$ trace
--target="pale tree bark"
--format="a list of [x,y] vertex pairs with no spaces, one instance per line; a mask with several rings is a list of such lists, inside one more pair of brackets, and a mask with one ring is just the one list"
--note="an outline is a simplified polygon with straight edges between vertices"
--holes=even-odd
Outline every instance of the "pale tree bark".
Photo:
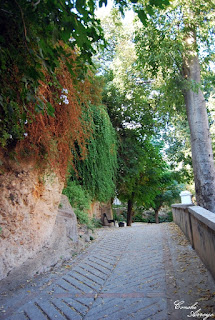
[[[198,205],[199,205],[215,213],[215,172],[214,163],[211,140],[208,121],[208,117],[206,107],[206,103],[201,89],[194,90],[190,88],[184,91],[184,95],[188,120],[189,124],[191,141],[192,159],[194,174],[196,197]],[[185,41],[187,40],[188,54],[184,59],[184,64],[183,73],[185,78],[195,83],[200,84],[201,80],[199,60],[197,54],[193,49],[195,45],[195,32],[191,31]]]

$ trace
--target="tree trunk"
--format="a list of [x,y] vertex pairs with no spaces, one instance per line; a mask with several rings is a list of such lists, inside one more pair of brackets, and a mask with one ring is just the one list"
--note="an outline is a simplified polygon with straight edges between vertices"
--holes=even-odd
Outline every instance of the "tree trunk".
[[[208,119],[205,100],[202,92],[200,88],[194,90],[190,88],[184,91],[184,95],[188,120],[190,129],[192,159],[194,174],[195,185],[197,204],[215,213],[215,172],[212,148],[211,139],[209,129]],[[199,60],[196,52],[193,51],[193,47],[195,43],[195,32],[191,31],[189,34],[188,55],[184,59],[184,64],[183,73],[185,78],[191,82],[199,84],[201,80],[200,75],[200,69]],[[190,43],[192,44],[192,49],[190,44]]]
[[159,223],[159,219],[158,215],[159,211],[157,208],[155,211],[155,221],[157,225]]
[[133,200],[132,198],[128,200],[127,213],[127,226],[131,226],[132,222],[133,210]]

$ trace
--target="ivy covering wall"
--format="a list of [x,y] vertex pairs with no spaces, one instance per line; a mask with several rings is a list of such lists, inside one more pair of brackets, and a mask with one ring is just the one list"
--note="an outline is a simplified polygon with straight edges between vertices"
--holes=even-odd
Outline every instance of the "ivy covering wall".
[[111,197],[114,197],[115,189],[115,178],[117,163],[117,154],[116,135],[105,107],[101,105],[100,106],[90,105],[86,110],[84,117],[85,121],[90,124],[91,134],[87,141],[87,151],[86,158],[80,161],[81,153],[79,147],[76,148],[75,165],[71,167],[69,181],[75,181],[81,185],[89,194],[92,200],[97,200],[103,202],[110,200]]

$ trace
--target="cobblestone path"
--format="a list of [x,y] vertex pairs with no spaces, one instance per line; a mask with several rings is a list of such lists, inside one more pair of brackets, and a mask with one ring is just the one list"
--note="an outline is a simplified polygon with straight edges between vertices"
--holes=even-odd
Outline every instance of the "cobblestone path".
[[[189,306],[196,302],[202,307],[202,311],[212,314],[214,300],[213,289],[214,283],[207,271],[201,272],[204,268],[196,255],[188,245],[181,247],[178,255],[182,254],[186,255],[185,249],[189,251],[190,259],[198,264],[199,271],[196,276],[191,270],[186,274],[177,268],[182,268],[187,261],[180,262],[175,255],[179,245],[176,240],[172,240],[168,224],[154,225],[143,224],[129,228],[118,228],[104,231],[100,236],[99,240],[90,246],[87,251],[75,265],[66,265],[63,273],[55,273],[55,278],[47,276],[42,280],[46,285],[42,286],[35,283],[30,290],[23,288],[19,290],[11,297],[5,299],[0,311],[0,319],[15,320],[93,320],[102,319],[117,320],[121,319],[126,320],[159,320],[188,319],[189,310],[175,310],[174,301],[181,301],[186,299],[186,305]],[[203,280],[201,289],[205,291],[189,295],[189,290],[195,286],[194,279],[197,284]],[[207,300],[201,299],[204,295],[206,290],[210,295]],[[192,317],[196,319],[203,319],[203,317]],[[186,241],[181,234],[181,241]]]

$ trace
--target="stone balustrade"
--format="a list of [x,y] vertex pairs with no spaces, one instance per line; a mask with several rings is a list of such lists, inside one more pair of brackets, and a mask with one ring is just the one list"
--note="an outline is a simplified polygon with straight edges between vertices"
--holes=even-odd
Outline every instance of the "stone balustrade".
[[210,271],[213,277],[215,278],[215,214],[199,206],[195,206],[191,204],[176,204],[172,205],[173,215],[173,219],[176,224],[180,227],[201,259],[202,261]]

